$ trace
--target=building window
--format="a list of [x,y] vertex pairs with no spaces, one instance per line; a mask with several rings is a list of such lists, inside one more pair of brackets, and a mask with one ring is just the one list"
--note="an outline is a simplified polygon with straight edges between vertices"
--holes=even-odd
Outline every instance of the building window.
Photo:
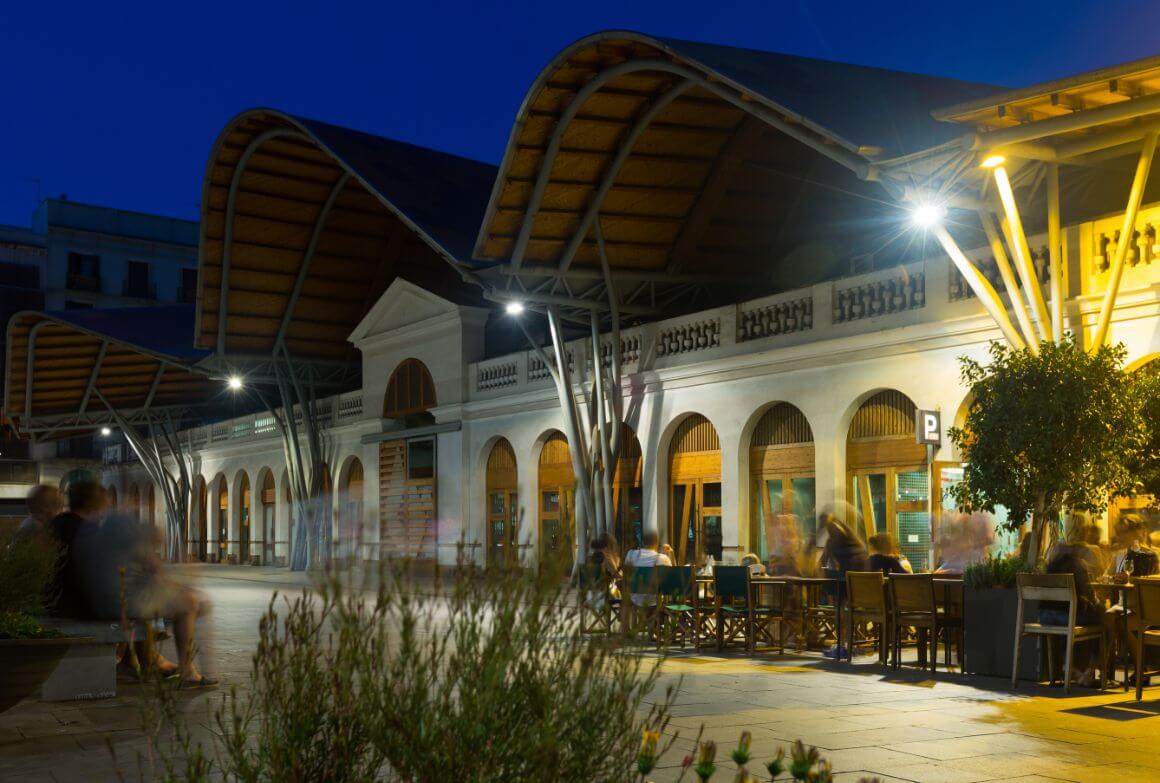
[[150,269],[148,263],[136,261],[129,261],[127,265],[127,272],[123,290],[123,295],[136,298],[155,298],[155,292],[150,283]]
[[76,290],[93,291],[100,291],[100,259],[99,255],[70,252],[68,256],[68,275],[66,283],[67,288]]
[[181,271],[181,283],[178,292],[178,301],[185,303],[192,303],[196,301],[198,282],[198,269],[183,268]]
[[430,439],[408,441],[408,448],[407,463],[409,479],[428,479],[434,477],[434,455],[435,441]]

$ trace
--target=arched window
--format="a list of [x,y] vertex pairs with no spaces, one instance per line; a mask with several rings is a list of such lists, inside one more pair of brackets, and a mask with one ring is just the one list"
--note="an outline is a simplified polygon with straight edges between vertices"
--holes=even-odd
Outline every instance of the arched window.
[[387,418],[399,418],[425,412],[436,405],[435,387],[430,373],[422,362],[412,357],[401,362],[391,375],[388,383],[384,401],[383,416]]

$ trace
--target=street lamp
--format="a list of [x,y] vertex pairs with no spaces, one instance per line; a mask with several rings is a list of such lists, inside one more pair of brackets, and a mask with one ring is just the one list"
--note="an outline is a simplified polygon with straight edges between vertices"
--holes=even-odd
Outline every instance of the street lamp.
[[103,437],[109,437],[113,431],[107,426],[105,426],[100,429],[100,435]]
[[523,313],[525,309],[524,304],[521,302],[512,300],[505,305],[505,311],[508,315],[517,316]]
[[938,227],[942,222],[946,215],[946,209],[942,205],[929,202],[924,202],[918,204],[911,209],[910,214],[911,222],[917,227],[923,229],[929,229]]
[[232,391],[238,391],[242,389],[244,384],[242,378],[236,375],[232,375],[227,380],[227,387]]

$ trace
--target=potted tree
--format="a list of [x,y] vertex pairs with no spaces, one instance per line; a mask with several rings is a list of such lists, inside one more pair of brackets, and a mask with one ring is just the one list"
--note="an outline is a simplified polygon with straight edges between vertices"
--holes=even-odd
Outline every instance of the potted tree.
[[4,712],[23,699],[33,694],[50,675],[74,641],[55,630],[41,626],[35,617],[43,612],[46,595],[56,567],[58,552],[52,543],[39,536],[23,537],[11,535],[0,538],[0,661],[0,712]]
[[[963,480],[951,491],[960,508],[994,512],[997,506],[1006,507],[1008,531],[1016,532],[1030,522],[1024,559],[993,559],[977,564],[965,574],[965,654],[968,671],[1009,676],[1014,643],[1016,602],[1015,573],[1037,569],[1049,539],[1057,535],[1063,509],[1103,513],[1113,497],[1136,493],[1150,430],[1142,406],[1143,384],[1123,369],[1124,347],[1106,346],[1093,353],[1085,352],[1070,336],[1059,343],[1043,342],[1037,349],[1018,349],[994,342],[990,348],[991,361],[987,366],[968,358],[961,359],[962,377],[973,393],[964,425],[948,431],[964,462]],[[1025,655],[1023,660],[1038,661],[1037,655]]]

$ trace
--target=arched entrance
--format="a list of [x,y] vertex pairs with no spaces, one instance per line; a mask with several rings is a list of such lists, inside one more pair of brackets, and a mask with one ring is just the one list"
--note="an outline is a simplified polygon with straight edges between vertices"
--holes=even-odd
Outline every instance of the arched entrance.
[[276,493],[274,479],[271,469],[267,468],[261,472],[260,507],[262,539],[261,561],[263,565],[273,565],[275,561],[276,523]]
[[642,449],[634,431],[625,423],[622,427],[621,448],[613,483],[613,504],[615,511],[613,531],[622,554],[642,545],[643,529]]
[[812,430],[804,414],[794,405],[781,401],[769,408],[757,422],[750,443],[750,465],[753,519],[750,529],[749,549],[765,559],[769,554],[774,532],[774,518],[779,515],[792,515],[796,522],[802,542],[813,540],[816,534],[816,517],[815,450]]
[[251,560],[251,497],[250,484],[247,474],[243,471],[239,473],[238,484],[238,489],[240,501],[238,507],[238,562],[242,564],[249,564]]
[[862,523],[859,534],[865,537],[880,532],[888,532],[897,538],[903,551],[917,571],[929,568],[932,533],[929,509],[930,495],[930,480],[925,447],[916,443],[915,417],[916,405],[904,394],[895,390],[884,390],[874,394],[864,401],[853,416],[847,436],[847,493]]
[[428,411],[436,405],[435,388],[431,375],[422,362],[414,358],[402,361],[391,374],[384,399],[383,417],[398,421],[402,427],[401,436],[380,442],[379,459],[380,546],[383,557],[405,557],[417,559],[434,559],[437,545],[435,476],[436,472],[436,440],[434,434],[407,433],[434,423],[434,416]]
[[337,541],[340,555],[349,557],[358,556],[362,529],[364,508],[363,497],[364,473],[361,461],[356,457],[351,459],[346,469],[339,495],[338,522],[338,537]]
[[679,423],[669,446],[670,519],[668,539],[675,552],[678,564],[700,564],[710,555],[719,561],[723,551],[721,460],[719,435],[709,420],[699,414],[692,414]]
[[215,481],[216,494],[214,506],[216,512],[215,517],[215,522],[217,541],[217,549],[216,562],[227,562],[228,558],[229,536],[229,520],[228,487],[224,475],[220,475]]
[[489,566],[512,565],[519,563],[518,472],[515,453],[510,443],[501,437],[492,447],[488,455],[486,468],[487,548],[486,562]]
[[541,562],[556,562],[564,566],[570,566],[574,555],[575,523],[575,477],[570,457],[568,441],[560,431],[553,431],[545,441],[541,450],[538,465],[539,506],[538,517]]

